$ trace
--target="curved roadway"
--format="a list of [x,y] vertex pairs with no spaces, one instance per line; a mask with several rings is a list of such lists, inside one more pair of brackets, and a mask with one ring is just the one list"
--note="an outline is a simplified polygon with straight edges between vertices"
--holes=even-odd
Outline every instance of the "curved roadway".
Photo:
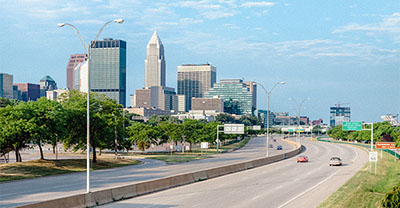
[[[296,164],[296,157],[268,165],[229,175],[188,185],[167,190],[106,205],[103,207],[151,207],[158,208],[181,207],[236,207],[240,208],[255,207],[316,207],[326,198],[340,187],[360,169],[368,161],[368,156],[366,152],[354,146],[319,142],[314,142],[306,140],[302,142],[306,149],[302,154],[308,156],[310,161],[307,163]],[[332,156],[340,156],[343,161],[343,166],[333,167],[329,166],[329,158]]]
[[[241,162],[265,156],[266,137],[255,137],[243,148],[234,152],[215,155],[211,158],[173,165],[167,165],[162,162],[148,159],[144,159],[144,164],[113,169],[102,170],[91,172],[91,189],[92,191],[150,180],[178,174],[188,173],[199,170]],[[67,174],[63,175],[24,180],[5,183],[0,183],[0,207],[10,207],[30,203],[43,201],[76,194],[84,193],[86,189],[86,172]],[[294,146],[282,141],[276,135],[277,142],[270,141],[275,147],[270,149],[270,156],[293,150]],[[283,150],[275,150],[278,144],[283,145]]]

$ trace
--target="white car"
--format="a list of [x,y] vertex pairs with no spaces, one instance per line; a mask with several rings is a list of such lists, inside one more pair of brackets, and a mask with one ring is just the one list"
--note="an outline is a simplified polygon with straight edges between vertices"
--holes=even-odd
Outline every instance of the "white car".
[[329,165],[332,166],[340,166],[342,165],[342,161],[340,157],[331,157],[330,160]]

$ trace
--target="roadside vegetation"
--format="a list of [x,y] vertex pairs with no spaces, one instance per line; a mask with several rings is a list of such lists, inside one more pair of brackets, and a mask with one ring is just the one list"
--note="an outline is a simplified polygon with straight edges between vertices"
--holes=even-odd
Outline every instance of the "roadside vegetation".
[[392,189],[400,184],[400,162],[391,155],[384,152],[383,157],[378,159],[377,175],[371,174],[369,170],[369,162],[354,176],[321,204],[318,206],[321,208],[339,208],[343,207],[350,208],[369,207],[371,208],[382,207],[382,203],[388,193],[394,190]]
[[[4,164],[0,165],[0,182],[10,181],[23,179],[40,177],[70,173],[86,171],[86,159],[64,159],[60,160],[38,160],[15,163]],[[97,159],[97,163],[93,164],[91,170],[96,170],[103,169],[120,167],[130,165],[135,165],[140,163],[140,161],[128,159],[117,159],[111,158],[101,157]]]

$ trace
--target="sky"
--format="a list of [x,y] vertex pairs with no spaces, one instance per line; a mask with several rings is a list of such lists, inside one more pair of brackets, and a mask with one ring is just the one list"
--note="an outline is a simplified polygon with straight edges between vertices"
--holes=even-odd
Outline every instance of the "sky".
[[[93,39],[103,24],[110,20],[122,18],[126,21],[122,24],[109,24],[102,32],[101,37],[127,40],[127,97],[144,86],[144,62],[147,43],[155,30],[164,44],[167,76],[167,86],[176,88],[177,66],[184,64],[197,64],[210,63],[217,67],[217,82],[222,78],[238,78],[263,84],[268,91],[276,82],[285,81],[286,85],[279,85],[270,94],[270,109],[274,112],[289,112],[291,116],[297,114],[297,106],[289,97],[300,102],[308,97],[301,109],[301,115],[309,116],[313,120],[321,118],[329,124],[329,108],[338,103],[351,107],[351,121],[380,122],[382,114],[400,114],[400,0],[367,0],[351,1],[345,0],[267,1],[215,0],[187,1],[143,0],[89,0],[85,1],[35,0],[0,0],[0,72],[14,75],[14,83],[28,82],[37,84],[42,77],[49,75],[57,82],[59,89],[66,86],[66,67],[70,54],[85,53],[77,35],[71,27],[56,27],[59,22],[67,22],[76,26],[87,42]],[[267,102],[266,95],[259,86],[257,108],[266,110]],[[126,104],[130,106],[130,98]]]

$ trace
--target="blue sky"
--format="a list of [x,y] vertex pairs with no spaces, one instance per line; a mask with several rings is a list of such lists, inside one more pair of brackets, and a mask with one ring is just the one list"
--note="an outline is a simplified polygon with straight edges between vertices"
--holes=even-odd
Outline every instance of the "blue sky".
[[[87,41],[93,39],[99,29],[106,21],[118,18],[126,20],[123,24],[110,24],[104,30],[101,37],[127,40],[127,84],[128,94],[132,94],[144,85],[144,62],[146,45],[152,34],[156,29],[164,45],[167,68],[167,86],[176,87],[176,67],[181,64],[194,63],[211,63],[217,67],[217,80],[224,78],[241,78],[262,83],[267,88],[280,81],[285,81],[286,85],[277,87],[271,95],[271,111],[288,112],[294,116],[297,107],[289,98],[300,100],[310,97],[309,101],[305,102],[301,115],[307,115],[314,119],[323,118],[325,123],[329,123],[329,107],[339,102],[350,103],[353,121],[381,121],[380,116],[389,113],[400,113],[400,0],[373,1],[369,0],[357,1],[332,0],[318,1],[248,1],[230,0],[172,1],[132,0],[104,1],[100,0],[76,1],[18,0],[12,1],[0,0],[0,53],[0,72],[14,74],[14,82],[25,82],[38,83],[43,76],[49,75],[58,83],[59,87],[65,87],[67,62],[70,54],[84,52],[74,31],[70,27],[58,28],[56,23],[69,22],[76,26]],[[259,87],[258,100],[258,107],[266,109],[266,97]]]

